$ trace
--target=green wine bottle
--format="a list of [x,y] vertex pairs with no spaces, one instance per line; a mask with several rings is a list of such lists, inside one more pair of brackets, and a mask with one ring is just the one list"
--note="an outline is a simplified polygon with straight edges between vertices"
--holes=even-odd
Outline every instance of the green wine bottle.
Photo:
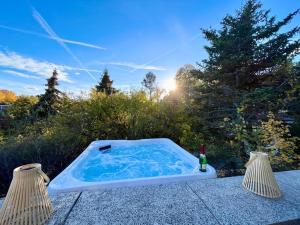
[[207,163],[207,159],[205,153],[206,152],[205,145],[201,145],[200,148],[200,158],[199,156],[200,170],[202,172],[206,172]]

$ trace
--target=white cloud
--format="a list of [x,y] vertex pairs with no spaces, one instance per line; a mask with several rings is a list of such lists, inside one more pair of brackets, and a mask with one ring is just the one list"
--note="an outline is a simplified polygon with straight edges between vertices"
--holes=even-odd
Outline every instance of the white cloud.
[[71,70],[82,71],[86,71],[86,70],[90,72],[95,72],[99,73],[100,71],[100,73],[104,71],[93,69],[84,69],[76,67],[64,66],[66,70]]
[[56,68],[58,72],[58,78],[62,81],[63,81],[71,83],[73,82],[69,79],[67,71],[65,70],[70,70],[73,68],[71,67],[67,67],[45,61],[39,61],[32,58],[23,56],[18,54],[14,52],[7,51],[5,52],[1,52],[0,50],[0,66],[24,71],[38,75],[44,78],[47,78],[51,76],[54,68],[55,69]]
[[122,66],[130,68],[136,70],[151,70],[162,71],[166,70],[166,68],[158,66],[150,65],[139,64],[128,62],[97,62],[97,64],[104,65],[111,65]]
[[[57,40],[57,39],[50,36],[39,33],[33,31],[21,29],[13,27],[11,27],[3,25],[0,24],[0,28],[17,32],[28,34],[44,38],[55,40]],[[68,43],[81,46],[103,50],[107,49],[101,46],[88,43],[84,42],[71,40],[62,38],[59,38],[59,40],[65,43]]]
[[2,72],[10,74],[21,77],[25,78],[34,79],[42,79],[39,77],[30,75],[20,72],[19,72],[12,70],[2,70]]
[[41,16],[39,12],[33,8],[33,16],[40,25],[48,34],[52,38],[57,41],[58,44],[62,46],[65,50],[76,62],[79,66],[81,68],[94,80],[96,81],[96,78],[87,70],[79,59],[71,50],[62,40],[55,32],[50,26],[45,19]]

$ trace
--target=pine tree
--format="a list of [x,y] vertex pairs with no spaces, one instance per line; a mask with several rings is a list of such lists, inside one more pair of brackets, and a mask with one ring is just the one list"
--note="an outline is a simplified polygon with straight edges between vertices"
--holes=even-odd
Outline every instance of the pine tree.
[[116,89],[112,87],[113,82],[114,81],[110,80],[110,77],[107,69],[105,69],[103,73],[102,79],[101,80],[97,86],[96,84],[96,91],[98,92],[102,92],[108,95],[110,95],[117,92],[117,90]]
[[221,85],[226,85],[241,90],[250,90],[262,86],[264,81],[273,75],[280,65],[284,63],[291,57],[299,53],[300,41],[299,39],[292,41],[292,38],[300,31],[300,27],[296,27],[284,33],[279,33],[279,30],[287,24],[298,14],[299,9],[292,13],[277,23],[274,16],[269,16],[270,11],[265,11],[261,9],[262,5],[254,0],[249,0],[235,16],[227,16],[221,21],[222,28],[218,31],[213,29],[203,30],[204,35],[211,45],[204,47],[209,55],[208,59],[203,61],[204,67],[208,73],[203,78],[210,82],[214,81]]
[[[242,114],[249,125],[250,129],[253,125],[251,121],[266,118],[271,106],[269,102],[276,101],[276,89],[285,78],[277,73],[299,52],[300,40],[294,37],[300,31],[300,27],[296,27],[286,32],[278,32],[298,14],[299,10],[291,13],[281,21],[276,21],[275,17],[269,15],[270,11],[262,10],[262,5],[254,0],[249,0],[245,4],[234,16],[230,15],[226,16],[222,21],[220,30],[208,29],[203,31],[204,36],[210,42],[210,46],[204,46],[208,54],[208,59],[204,60],[201,65],[203,73],[198,73],[195,77],[203,82],[201,86],[196,88],[194,99],[198,104],[199,108],[197,114],[205,121],[202,125],[215,134],[218,133],[226,137],[232,135],[230,132],[224,133],[225,119],[233,120],[237,118],[237,109],[241,110]],[[248,102],[247,107],[242,104]]]
[[37,104],[34,106],[33,111],[35,117],[42,118],[46,118],[50,115],[53,115],[57,113],[60,105],[61,99],[61,92],[56,88],[58,85],[58,74],[55,68],[52,75],[47,81],[45,92],[43,95],[39,96],[39,100]]

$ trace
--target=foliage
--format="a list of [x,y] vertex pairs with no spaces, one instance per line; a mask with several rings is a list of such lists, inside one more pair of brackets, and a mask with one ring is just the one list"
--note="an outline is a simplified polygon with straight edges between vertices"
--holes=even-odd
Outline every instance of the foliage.
[[19,96],[17,100],[8,108],[7,113],[13,120],[23,120],[30,117],[32,108],[38,102],[38,98],[34,96]]
[[[282,101],[287,104],[285,110],[288,112],[286,117],[291,120],[291,124],[292,123],[290,128],[292,135],[296,136],[300,138],[300,102],[299,98],[300,94],[300,62],[298,62],[293,69],[293,71],[292,75],[286,84],[291,88],[287,88],[285,97]],[[300,141],[298,141],[296,145],[300,146]],[[300,148],[297,153],[300,154]]]
[[139,91],[126,94],[114,89],[107,70],[103,74],[102,79],[88,97],[69,98],[57,89],[57,72],[55,71],[47,83],[45,93],[38,98],[22,96],[13,100],[8,113],[11,122],[9,127],[0,131],[0,194],[6,192],[15,167],[25,163],[40,162],[49,176],[53,177],[69,164],[92,141],[99,139],[130,139],[153,138],[170,138],[191,152],[197,153],[199,144],[206,144],[208,160],[218,169],[239,170],[249,157],[249,152],[255,150],[268,152],[274,169],[299,169],[300,156],[300,64],[296,62],[294,56],[299,53],[300,41],[295,35],[300,29],[296,27],[283,33],[279,31],[297,15],[297,10],[279,22],[267,11],[262,10],[262,5],[253,0],[248,0],[245,4],[234,16],[228,15],[222,20],[220,30],[209,29],[202,32],[211,45],[205,47],[208,53],[208,58],[202,62],[200,69],[187,65],[179,69],[176,75],[177,90],[163,97],[156,83],[156,75],[149,72],[141,83],[146,91]]
[[171,94],[178,95],[177,98],[181,98],[183,103],[188,107],[192,104],[192,99],[193,95],[194,87],[197,86],[200,81],[196,78],[194,77],[200,72],[198,71],[197,71],[195,67],[189,64],[187,64],[180,68],[177,72],[175,76],[176,84],[176,91]]
[[96,85],[96,91],[99,92],[106,93],[104,94],[110,95],[117,92],[117,90],[116,89],[112,87],[113,82],[114,81],[110,80],[110,77],[107,69],[105,69],[103,73],[102,78],[98,85]]
[[17,97],[15,93],[11,91],[7,90],[0,90],[0,104],[10,104],[16,101],[17,99]]
[[269,153],[270,158],[273,165],[276,169],[286,169],[291,167],[294,168],[299,168],[300,162],[300,155],[296,154],[295,150],[297,149],[296,141],[300,138],[292,137],[288,126],[283,123],[283,121],[276,119],[274,114],[271,112],[269,112],[267,121],[262,123],[261,130],[262,128],[261,141],[264,146],[263,150]]
[[199,91],[206,100],[206,106],[210,107],[210,112],[214,110],[222,111],[230,117],[234,117],[236,112],[235,108],[240,102],[240,97],[244,92],[248,92],[263,87],[276,84],[276,79],[282,78],[275,75],[279,68],[287,62],[289,58],[294,56],[300,45],[300,40],[290,41],[300,29],[300,27],[296,27],[291,30],[284,33],[279,33],[278,30],[291,21],[298,11],[293,12],[281,21],[276,22],[274,17],[269,17],[269,11],[261,10],[261,4],[251,0],[249,0],[235,16],[227,16],[221,21],[222,28],[218,31],[211,29],[202,31],[211,45],[205,47],[209,56],[203,63],[204,73],[197,76],[205,82]]
[[20,133],[20,134],[24,133],[24,129],[30,122],[31,124],[32,112],[33,108],[36,104],[38,102],[38,98],[34,96],[19,96],[17,100],[9,106],[9,107],[6,112],[6,114],[8,118],[10,128],[8,131],[11,133]]
[[12,173],[14,168],[21,165],[34,162],[41,163],[45,171],[53,178],[60,171],[77,156],[76,152],[81,145],[81,141],[80,136],[77,136],[76,133],[50,133],[44,127],[44,133],[37,134],[35,131],[25,136],[20,135],[11,137],[4,143],[0,147],[0,158],[1,162],[0,167],[1,168],[0,175],[0,179],[2,187],[0,185],[1,193],[5,193],[12,178]]
[[153,98],[153,95],[157,87],[156,80],[156,75],[154,73],[150,72],[148,72],[145,76],[145,77],[142,82],[142,86],[146,89],[149,95],[149,97],[152,101]]
[[0,146],[2,143],[3,145],[5,141],[5,137],[4,134],[0,129]]
[[222,28],[218,31],[213,29],[203,30],[204,35],[211,45],[204,47],[209,55],[208,59],[203,61],[205,70],[209,73],[208,76],[203,76],[203,79],[208,82],[216,81],[218,85],[223,85],[240,90],[251,90],[263,85],[267,78],[272,77],[274,72],[281,64],[286,62],[291,57],[297,53],[300,43],[298,39],[292,40],[295,35],[300,31],[300,27],[296,27],[284,33],[277,32],[291,21],[299,11],[298,9],[280,21],[275,21],[275,17],[269,15],[270,11],[261,10],[262,5],[254,0],[248,0],[244,6],[239,10],[235,16],[228,15],[221,22]]
[[[0,146],[0,160],[6,163],[0,164],[0,183],[5,184],[1,192],[7,189],[14,167],[18,166],[25,163],[38,162],[42,163],[44,169],[51,178],[58,173],[72,161],[91,142],[98,139],[130,139],[153,138],[170,138],[179,144],[193,151],[197,147],[197,142],[201,140],[201,136],[193,132],[192,127],[193,120],[184,112],[184,107],[180,104],[175,105],[171,102],[165,101],[154,102],[148,99],[144,92],[140,91],[129,94],[119,93],[113,95],[109,95],[93,90],[89,98],[82,98],[72,99],[65,97],[61,99],[61,108],[58,114],[51,115],[46,119],[25,124],[21,130],[11,130],[11,135]],[[23,105],[18,103],[14,107],[21,106],[20,110],[14,109],[13,112],[23,112]]]
[[58,77],[57,79],[58,74],[56,70],[54,70],[52,75],[48,80],[47,78],[47,83],[45,86],[47,87],[44,94],[39,97],[39,100],[33,109],[33,114],[35,118],[46,118],[51,115],[53,115],[57,113],[60,105],[60,96],[61,92],[55,87],[58,85]]
[[[289,101],[287,95],[295,87],[291,84],[294,76],[294,64],[292,60],[299,52],[300,40],[295,37],[300,30],[299,26],[285,32],[279,32],[298,14],[299,10],[291,13],[281,21],[276,21],[275,17],[270,15],[270,11],[261,10],[262,5],[254,0],[248,0],[242,8],[234,15],[227,15],[221,22],[220,30],[210,29],[203,29],[204,36],[211,44],[205,47],[209,57],[200,64],[202,70],[192,76],[202,83],[194,84],[192,112],[200,117],[198,128],[209,137],[216,137],[223,140],[223,144],[230,143],[238,153],[239,157],[246,159],[249,152],[255,148],[254,142],[259,136],[257,128],[261,122],[266,120],[269,110],[277,115],[281,112],[290,112],[287,108]],[[210,142],[214,141],[210,138]]]

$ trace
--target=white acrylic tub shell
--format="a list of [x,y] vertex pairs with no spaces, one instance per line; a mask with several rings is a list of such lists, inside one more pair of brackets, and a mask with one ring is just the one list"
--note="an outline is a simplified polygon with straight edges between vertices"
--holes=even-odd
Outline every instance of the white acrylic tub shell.
[[[211,166],[207,164],[207,172],[199,172],[199,160],[194,156],[179,146],[169,139],[165,138],[159,138],[157,139],[126,140],[108,140],[94,141],[64,170],[56,177],[51,181],[48,187],[49,192],[53,193],[75,191],[91,190],[95,190],[104,188],[117,187],[134,186],[138,186],[154,184],[162,184],[164,183],[194,180],[212,178],[217,178],[215,169]],[[195,167],[194,171],[190,174],[184,174],[165,176],[161,176],[140,178],[128,179],[124,180],[102,181],[95,181],[91,182],[83,181],[78,179],[73,176],[73,171],[79,169],[78,166],[82,161],[86,159],[90,151],[100,146],[112,144],[117,142],[119,144],[131,142],[147,143],[152,142],[160,142],[166,144],[174,151],[184,160],[189,162]]]

